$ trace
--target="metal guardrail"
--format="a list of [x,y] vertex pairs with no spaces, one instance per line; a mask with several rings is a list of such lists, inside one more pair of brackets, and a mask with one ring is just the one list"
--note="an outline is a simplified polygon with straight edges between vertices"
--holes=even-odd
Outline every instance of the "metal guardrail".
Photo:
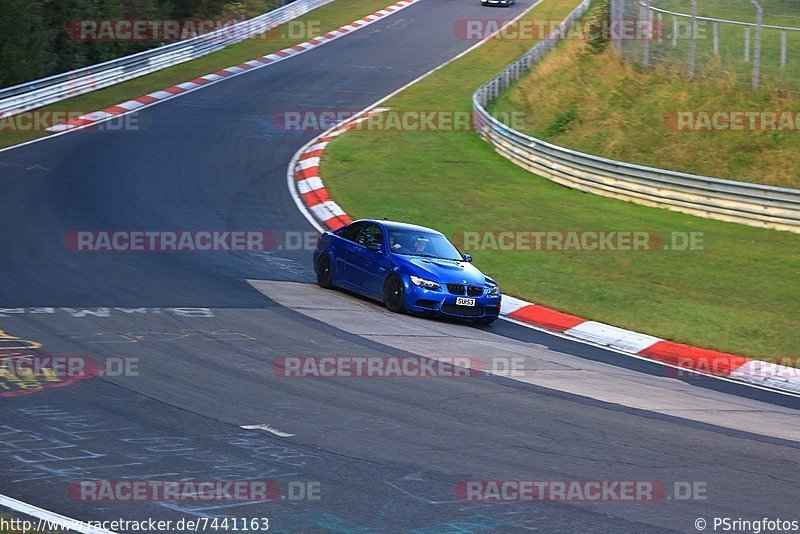
[[800,233],[800,190],[739,182],[660,169],[612,160],[561,147],[519,132],[498,120],[486,111],[485,107],[552,49],[566,32],[567,28],[583,16],[592,4],[592,0],[584,0],[550,35],[475,92],[473,96],[475,130],[502,155],[526,170],[573,189],[650,206],[664,208],[707,218]]
[[230,25],[196,37],[83,68],[10,87],[0,89],[0,118],[13,115],[103,88],[201,57],[269,30],[333,1],[329,0],[296,0],[291,3],[251,19]]

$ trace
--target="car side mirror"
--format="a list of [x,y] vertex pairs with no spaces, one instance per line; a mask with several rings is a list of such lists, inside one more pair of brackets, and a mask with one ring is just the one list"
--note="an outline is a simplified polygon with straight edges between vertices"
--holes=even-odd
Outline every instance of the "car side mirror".
[[468,254],[463,254],[464,260],[466,262],[471,263],[472,261],[472,256]]
[[377,242],[373,242],[368,244],[366,248],[371,251],[375,252],[380,253],[382,252],[383,248],[381,244]]

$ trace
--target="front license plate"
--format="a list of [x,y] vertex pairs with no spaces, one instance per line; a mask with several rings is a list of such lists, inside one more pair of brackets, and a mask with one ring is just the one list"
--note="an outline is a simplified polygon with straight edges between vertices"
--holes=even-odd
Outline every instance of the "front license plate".
[[476,302],[475,299],[471,298],[458,297],[456,300],[456,305],[474,307]]

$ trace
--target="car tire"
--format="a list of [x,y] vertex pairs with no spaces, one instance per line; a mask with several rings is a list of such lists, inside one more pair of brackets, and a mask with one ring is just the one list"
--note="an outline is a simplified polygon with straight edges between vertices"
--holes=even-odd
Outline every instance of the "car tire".
[[317,261],[316,270],[317,283],[321,287],[327,289],[333,289],[333,279],[332,264],[330,256],[327,254],[321,254]]
[[388,277],[384,285],[383,296],[383,301],[386,308],[390,311],[396,313],[403,313],[405,310],[405,293],[403,281],[399,276],[393,274]]

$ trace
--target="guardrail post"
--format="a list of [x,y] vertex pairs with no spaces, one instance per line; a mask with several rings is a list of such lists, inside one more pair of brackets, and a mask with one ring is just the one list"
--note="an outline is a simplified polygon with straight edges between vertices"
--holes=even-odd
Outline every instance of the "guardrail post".
[[719,56],[720,52],[719,47],[719,23],[714,21],[713,26],[713,48],[715,56]]
[[690,40],[689,61],[688,70],[689,78],[693,79],[695,75],[696,44],[697,28],[697,0],[691,0],[691,17]]
[[678,21],[677,17],[673,15],[673,21],[672,42],[672,46],[673,48],[677,48],[678,38]]
[[658,39],[659,43],[663,42],[664,36],[664,29],[663,14],[659,12],[657,15],[658,24],[659,30]]
[[623,0],[610,0],[610,18],[611,36],[612,47],[617,54],[617,55],[621,56],[623,52],[622,40],[618,34],[621,33],[616,29],[623,19],[623,13],[624,9]]
[[745,36],[745,62],[748,63],[750,62],[750,28],[749,26],[744,28]]
[[756,14],[757,20],[756,25],[754,49],[754,66],[752,84],[752,90],[758,90],[760,86],[760,76],[762,41],[761,43],[763,24],[763,9],[758,0],[751,0],[756,8]]
[[785,69],[787,65],[787,31],[782,31],[781,34],[781,69]]
[[647,34],[644,36],[643,59],[643,63],[645,66],[649,66],[650,49],[650,40],[654,38],[655,33],[653,25],[653,19],[652,12],[650,8],[650,0],[644,0],[644,5],[642,11],[642,17]]

